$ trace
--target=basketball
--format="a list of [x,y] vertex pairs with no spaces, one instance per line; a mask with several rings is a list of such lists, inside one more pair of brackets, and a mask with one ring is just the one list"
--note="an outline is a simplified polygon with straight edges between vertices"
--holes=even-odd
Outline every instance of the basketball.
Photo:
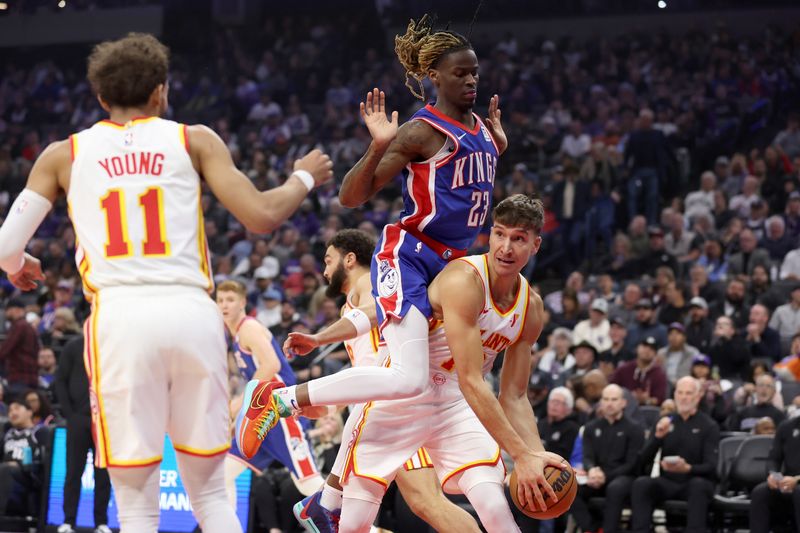
[[512,471],[509,481],[509,487],[512,499],[516,507],[527,516],[541,520],[559,517],[570,508],[576,496],[577,490],[577,484],[574,471],[567,461],[562,458],[563,470],[547,465],[544,470],[546,480],[553,487],[557,500],[553,503],[547,494],[543,493],[547,507],[546,511],[534,510],[535,505],[528,504],[523,507],[520,503],[517,492],[517,481],[516,470]]

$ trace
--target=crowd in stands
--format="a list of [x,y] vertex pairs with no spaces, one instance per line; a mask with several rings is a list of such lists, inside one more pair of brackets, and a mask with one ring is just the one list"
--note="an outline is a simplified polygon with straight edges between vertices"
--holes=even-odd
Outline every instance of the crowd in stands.
[[[681,414],[681,379],[693,375],[702,385],[699,409],[714,425],[701,431],[746,432],[780,430],[800,413],[800,108],[800,29],[754,28],[752,35],[733,35],[721,24],[710,31],[624,35],[618,38],[534,40],[508,35],[499,40],[472,36],[480,62],[479,102],[498,93],[510,144],[499,165],[494,199],[520,192],[541,197],[547,209],[542,249],[525,271],[545,299],[547,322],[534,354],[529,394],[549,449],[572,458],[577,435],[603,416],[600,400],[608,383],[621,385],[628,417],[641,422],[642,407]],[[411,95],[381,27],[368,26],[357,16],[317,20],[310,18],[268,18],[240,31],[217,27],[205,34],[203,45],[186,32],[173,45],[169,117],[186,123],[207,123],[223,137],[240,169],[262,190],[283,182],[297,157],[317,146],[332,156],[337,180],[362,156],[371,139],[358,116],[358,101],[374,85],[387,93],[387,105],[407,118],[421,103]],[[337,200],[338,181],[316,191],[292,219],[272,235],[251,235],[208,194],[203,197],[205,224],[216,281],[238,278],[248,286],[251,313],[281,342],[290,331],[315,331],[338,319],[340,303],[325,296],[321,268],[326,242],[340,229],[354,226],[374,235],[401,210],[399,179],[361,209],[344,209]],[[35,294],[17,294],[4,279],[5,341],[0,347],[6,402],[0,408],[17,428],[10,398],[23,399],[36,425],[61,416],[49,408],[53,380],[63,346],[78,334],[88,311],[73,258],[75,239],[63,201],[55,206],[28,249],[42,260],[46,280]],[[48,143],[104,118],[84,78],[83,63],[42,61],[25,64],[0,58],[0,214],[22,188],[34,161]],[[325,361],[312,363],[316,354],[292,360],[300,382],[339,369],[349,358],[337,349]],[[334,445],[337,424],[329,420],[317,430],[322,452]],[[477,240],[474,251],[486,250],[485,238]]]

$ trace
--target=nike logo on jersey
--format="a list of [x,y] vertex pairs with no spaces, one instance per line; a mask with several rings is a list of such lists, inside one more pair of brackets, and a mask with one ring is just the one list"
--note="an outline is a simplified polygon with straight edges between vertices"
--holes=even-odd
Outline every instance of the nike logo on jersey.
[[457,137],[458,140],[460,140],[467,135],[465,134],[467,133],[464,133],[458,136]]

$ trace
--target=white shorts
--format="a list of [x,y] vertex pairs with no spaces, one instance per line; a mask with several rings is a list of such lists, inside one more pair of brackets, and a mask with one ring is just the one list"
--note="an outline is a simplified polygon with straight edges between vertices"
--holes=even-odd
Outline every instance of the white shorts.
[[161,462],[165,433],[169,434],[176,451],[198,456],[211,456],[226,453],[230,444],[227,378],[227,355],[222,318],[215,303],[202,289],[182,286],[128,286],[104,289],[94,296],[91,316],[86,322],[84,360],[89,378],[97,465],[103,467],[130,467],[151,465]]
[[370,479],[387,487],[394,478],[398,469],[404,467],[420,448],[424,447],[425,457],[430,459],[445,492],[458,493],[462,491],[458,484],[461,473],[470,468],[486,465],[484,477],[476,478],[475,484],[486,481],[503,483],[505,468],[500,457],[500,448],[483,426],[463,398],[453,402],[434,404],[404,404],[400,409],[397,402],[371,402],[366,405],[351,439],[342,482],[346,484],[350,475]]

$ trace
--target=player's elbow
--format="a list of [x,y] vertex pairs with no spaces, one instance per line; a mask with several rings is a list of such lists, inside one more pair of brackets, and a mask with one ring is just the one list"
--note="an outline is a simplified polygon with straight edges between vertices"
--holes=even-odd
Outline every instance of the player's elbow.
[[361,198],[356,195],[351,191],[346,190],[345,188],[341,188],[338,197],[341,205],[346,208],[356,208],[361,206],[366,200],[366,198]]
[[281,223],[266,209],[257,215],[248,217],[241,222],[249,232],[257,234],[265,234],[273,232]]

